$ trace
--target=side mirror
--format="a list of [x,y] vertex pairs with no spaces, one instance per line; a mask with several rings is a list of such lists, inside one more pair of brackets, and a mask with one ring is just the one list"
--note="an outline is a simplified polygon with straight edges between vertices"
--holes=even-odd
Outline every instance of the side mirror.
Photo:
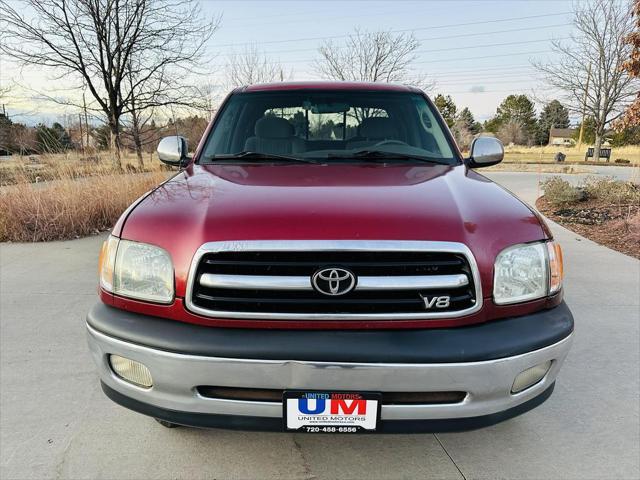
[[170,136],[168,137],[164,137],[159,143],[157,149],[157,153],[160,160],[164,163],[175,166],[182,166],[187,158],[188,146],[185,138],[181,136]]
[[501,162],[504,157],[504,148],[502,142],[494,137],[482,136],[474,139],[471,146],[471,152],[468,161],[469,166],[473,168],[479,168],[494,165]]

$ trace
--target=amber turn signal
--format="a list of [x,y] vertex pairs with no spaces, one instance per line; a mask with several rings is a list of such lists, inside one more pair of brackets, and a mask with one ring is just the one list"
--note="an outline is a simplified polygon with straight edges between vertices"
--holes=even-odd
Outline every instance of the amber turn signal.
[[563,269],[563,256],[561,247],[557,242],[553,241],[547,243],[549,263],[549,294],[557,293],[561,289],[564,274]]

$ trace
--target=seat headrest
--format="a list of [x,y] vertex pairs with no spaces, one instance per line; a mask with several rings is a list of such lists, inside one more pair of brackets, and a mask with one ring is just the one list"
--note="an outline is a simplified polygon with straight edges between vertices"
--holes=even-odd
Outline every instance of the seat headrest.
[[269,116],[265,116],[256,121],[254,130],[257,137],[266,138],[288,138],[294,135],[294,128],[292,124],[285,119],[279,117]]
[[364,119],[363,119],[358,128],[358,134],[362,137],[370,139],[388,139],[397,137],[397,130],[392,120],[387,117],[369,117]]

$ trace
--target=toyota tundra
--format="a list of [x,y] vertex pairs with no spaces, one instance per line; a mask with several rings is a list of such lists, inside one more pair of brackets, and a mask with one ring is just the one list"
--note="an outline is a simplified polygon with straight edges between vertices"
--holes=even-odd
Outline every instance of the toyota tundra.
[[547,400],[572,342],[573,318],[563,299],[563,266],[561,249],[539,213],[475,170],[502,161],[503,145],[490,135],[475,138],[467,155],[462,154],[431,100],[418,88],[376,83],[290,82],[236,88],[225,100],[192,156],[183,136],[165,137],[158,146],[158,159],[177,168],[177,174],[136,201],[121,216],[100,251],[99,301],[87,315],[88,342],[106,395],[120,405],[157,419],[163,425],[335,433],[462,430],[476,428],[514,417]]

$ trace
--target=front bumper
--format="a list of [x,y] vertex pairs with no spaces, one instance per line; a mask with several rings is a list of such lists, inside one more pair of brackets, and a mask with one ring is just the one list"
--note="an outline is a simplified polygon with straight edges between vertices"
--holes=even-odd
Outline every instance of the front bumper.
[[[405,392],[444,391],[467,391],[464,401],[455,404],[381,405],[381,431],[391,431],[400,426],[407,430],[451,430],[447,426],[471,428],[498,421],[521,413],[544,401],[551,393],[555,380],[572,342],[573,319],[565,304],[554,309],[527,316],[468,327],[414,331],[307,332],[246,331],[245,343],[237,348],[245,352],[244,359],[236,355],[237,351],[221,348],[222,355],[205,354],[197,346],[203,335],[219,334],[242,338],[242,329],[231,332],[184,324],[128,313],[98,304],[88,316],[88,340],[106,394],[115,401],[131,409],[177,423],[199,426],[218,426],[267,429],[281,428],[282,406],[280,402],[230,400],[200,396],[195,387],[203,385],[246,388]],[[153,377],[153,387],[145,390],[122,380],[113,373],[108,361],[108,354],[115,354],[141,362],[149,368]],[[510,393],[514,378],[525,369],[549,360],[553,361],[550,370],[540,382],[518,394]],[[173,340],[184,347],[187,338],[159,338],[164,327],[193,332],[194,350],[172,348]],[[534,345],[529,350],[522,342],[522,334],[538,320],[538,328],[547,328],[547,342],[544,346],[540,335],[528,339]],[[354,353],[335,354],[333,362],[321,350],[326,339],[326,351],[352,343]],[[261,348],[279,338],[279,352],[265,358]],[[307,340],[313,344],[312,353],[298,355],[294,353]],[[423,343],[408,342],[398,348],[404,334],[407,339],[418,337]],[[493,338],[493,342],[483,342],[484,353],[478,346],[479,337]],[[265,339],[259,345],[252,342],[254,334]],[[468,343],[466,351],[459,346],[465,337]],[[439,340],[438,345],[431,345],[428,338]],[[148,328],[147,341],[141,332]],[[128,330],[134,339],[125,338]],[[444,356],[448,345],[449,357]]]

